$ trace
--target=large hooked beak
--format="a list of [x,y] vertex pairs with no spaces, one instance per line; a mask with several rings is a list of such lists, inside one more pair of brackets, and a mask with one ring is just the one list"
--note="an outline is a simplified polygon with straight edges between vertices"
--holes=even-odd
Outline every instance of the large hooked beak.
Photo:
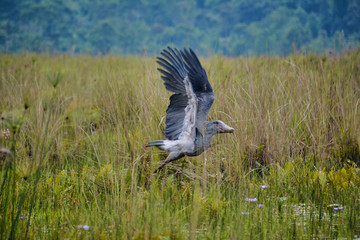
[[232,133],[234,132],[234,128],[231,127],[225,124],[222,124],[221,128],[220,126],[220,133]]

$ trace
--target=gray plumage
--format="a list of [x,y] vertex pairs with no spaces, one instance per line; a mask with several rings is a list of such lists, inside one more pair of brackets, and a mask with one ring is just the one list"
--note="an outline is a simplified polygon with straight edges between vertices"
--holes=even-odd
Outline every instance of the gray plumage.
[[170,103],[167,109],[165,136],[168,140],[158,140],[149,142],[146,147],[155,146],[162,150],[167,152],[168,156],[164,162],[155,172],[159,170],[168,163],[176,160],[185,156],[195,156],[199,155],[206,149],[210,147],[212,136],[219,133],[230,133],[235,130],[219,120],[210,122],[206,122],[207,117],[215,98],[213,91],[205,71],[195,53],[190,49],[184,49],[180,51],[169,47],[161,52],[162,57],[157,57],[157,62],[162,68],[157,69],[162,75],[161,77],[164,81],[165,88],[174,93],[170,98]]

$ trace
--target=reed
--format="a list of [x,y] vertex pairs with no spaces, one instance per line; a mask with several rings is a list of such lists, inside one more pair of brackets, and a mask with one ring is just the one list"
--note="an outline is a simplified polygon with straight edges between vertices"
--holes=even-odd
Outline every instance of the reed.
[[[231,58],[215,56],[201,60],[214,90],[216,98],[209,119],[220,119],[236,129],[234,133],[215,137],[213,145],[205,154],[194,158],[185,158],[171,164],[158,174],[152,173],[166,157],[155,149],[145,149],[144,145],[150,140],[163,139],[165,112],[170,94],[163,86],[154,57],[76,56],[63,55],[53,56],[42,54],[0,55],[0,111],[1,117],[0,152],[0,235],[2,239],[12,238],[155,239],[263,239],[296,238],[355,238],[360,236],[360,192],[360,150],[360,59],[358,50],[338,56],[314,55],[291,55],[287,57],[271,57]],[[207,157],[207,174],[204,174],[203,157]]]

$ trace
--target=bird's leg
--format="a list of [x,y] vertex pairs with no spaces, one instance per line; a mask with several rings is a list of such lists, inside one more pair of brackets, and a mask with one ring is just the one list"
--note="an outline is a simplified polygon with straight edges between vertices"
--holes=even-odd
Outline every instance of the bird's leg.
[[154,173],[156,173],[160,171],[163,167],[169,163],[178,159],[179,159],[179,157],[180,155],[176,153],[170,153],[166,159],[165,160],[163,164],[154,171]]
[[165,161],[161,166],[157,168],[154,172],[155,173],[159,172],[164,166],[170,162],[171,161]]

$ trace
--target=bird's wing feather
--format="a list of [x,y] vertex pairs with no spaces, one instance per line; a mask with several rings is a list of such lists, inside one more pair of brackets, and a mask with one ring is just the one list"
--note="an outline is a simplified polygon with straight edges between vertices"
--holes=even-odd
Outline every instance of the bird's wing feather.
[[186,95],[180,94],[173,94],[170,98],[170,103],[166,112],[167,112],[166,122],[165,137],[170,140],[176,140],[181,133],[182,131],[185,115],[185,109],[188,103],[188,99]]
[[203,132],[204,124],[214,99],[212,88],[207,78],[206,74],[194,52],[190,49],[189,51],[185,49],[181,51],[169,47],[161,52],[162,57],[158,57],[158,64],[164,69],[158,69],[162,75],[166,89],[175,93],[170,98],[170,103],[167,110],[165,137],[170,140],[195,138],[196,131],[195,128],[198,127],[201,132]]
[[161,54],[166,60],[161,57],[157,57],[157,62],[160,66],[164,68],[165,70],[158,68],[162,75],[161,77],[164,81],[164,86],[165,84],[166,89],[172,92],[186,94],[185,86],[184,84],[184,80],[187,75],[187,73],[180,54],[175,52],[169,47],[170,52],[165,49]]
[[201,65],[197,57],[194,52],[190,49],[189,50],[185,49],[181,51],[182,58],[184,59],[185,67],[185,68],[187,72],[194,91],[196,94],[201,93],[212,93],[213,91],[205,71]]
[[198,101],[196,127],[202,131],[203,131],[205,123],[211,107],[215,99],[212,87],[208,80],[207,75],[199,60],[194,52],[190,49],[184,49],[181,53],[185,63],[185,67],[188,73],[189,78],[193,88],[193,90],[197,97]]
[[165,137],[170,140],[183,139],[190,139],[194,140],[195,136],[195,129],[197,109],[197,98],[192,89],[192,87],[188,77],[185,77],[184,82],[185,87],[186,95],[179,93],[173,94],[170,98],[170,103],[167,110]]

